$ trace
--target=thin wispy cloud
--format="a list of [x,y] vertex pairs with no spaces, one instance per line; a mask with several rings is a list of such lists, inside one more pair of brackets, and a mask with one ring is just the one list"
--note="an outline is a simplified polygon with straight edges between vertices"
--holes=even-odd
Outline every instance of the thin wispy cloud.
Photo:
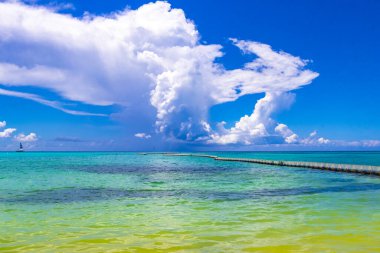
[[151,137],[151,135],[150,134],[142,133],[136,133],[134,136],[138,138],[145,139],[150,139]]
[[75,137],[57,137],[52,141],[59,142],[68,142],[77,143],[84,142],[88,142],[88,141]]
[[67,109],[63,107],[63,106],[60,102],[56,101],[46,100],[35,94],[28,93],[24,92],[13,91],[0,88],[0,95],[10,96],[17,97],[34,101],[47,106],[51,107],[69,114],[75,115],[88,116],[108,116],[105,114],[92,113],[80,111]]

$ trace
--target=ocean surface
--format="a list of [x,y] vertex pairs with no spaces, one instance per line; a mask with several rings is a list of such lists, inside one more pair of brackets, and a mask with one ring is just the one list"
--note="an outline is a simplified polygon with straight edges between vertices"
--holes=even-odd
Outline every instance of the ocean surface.
[[[222,161],[198,157],[173,157],[156,154],[146,155],[124,152],[37,152],[13,153],[0,152],[0,252],[230,252],[380,252],[380,177],[323,171],[308,169]],[[210,152],[217,156],[235,157],[380,165],[380,152]]]

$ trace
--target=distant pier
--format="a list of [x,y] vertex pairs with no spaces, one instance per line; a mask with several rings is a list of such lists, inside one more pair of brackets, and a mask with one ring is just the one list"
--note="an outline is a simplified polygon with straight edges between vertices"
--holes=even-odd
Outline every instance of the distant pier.
[[349,164],[328,163],[316,162],[293,161],[271,160],[256,159],[244,158],[235,158],[221,157],[210,155],[203,154],[183,153],[165,153],[140,153],[145,155],[150,154],[160,154],[168,156],[186,156],[201,157],[208,158],[220,161],[227,161],[238,162],[253,163],[269,165],[306,168],[322,170],[341,172],[372,175],[380,176],[380,166],[359,165]]

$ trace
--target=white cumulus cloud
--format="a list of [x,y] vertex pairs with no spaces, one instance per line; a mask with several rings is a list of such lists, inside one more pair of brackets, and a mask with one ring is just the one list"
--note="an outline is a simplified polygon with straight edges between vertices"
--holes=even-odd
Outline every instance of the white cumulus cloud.
[[[21,133],[14,137],[15,140],[29,142],[35,141],[37,140],[37,136],[35,133],[31,133],[28,135],[26,135]],[[7,128],[0,132],[0,138],[7,138],[11,137],[13,133],[17,131],[17,129],[15,128]],[[0,128],[4,128],[7,124],[7,122],[5,121],[0,121]]]
[[322,137],[318,138],[318,143],[322,144],[326,144],[330,143],[330,140]]
[[250,144],[271,143],[280,143],[284,142],[291,143],[296,141],[297,137],[286,125],[277,123],[272,117],[273,114],[290,106],[294,100],[294,95],[290,93],[276,92],[266,92],[265,97],[259,100],[256,104],[253,113],[250,115],[246,115],[239,120],[232,129],[225,129],[220,133],[212,134],[211,137],[210,143],[226,144],[231,144],[240,143],[248,145]]
[[330,144],[331,142],[332,141],[328,139],[323,137],[318,137],[318,134],[316,130],[315,130],[309,134],[309,136],[301,140],[300,139],[300,143],[307,145],[311,145],[326,144]]
[[7,128],[0,132],[0,138],[7,138],[11,136],[16,130],[15,128]]
[[[11,137],[11,135],[18,129],[14,128],[9,128],[5,129],[1,131],[0,132],[0,138],[6,138]],[[0,128],[2,128],[6,127],[7,123],[6,121],[0,121]]]
[[15,138],[17,140],[21,142],[33,142],[38,140],[37,135],[38,134],[32,133],[31,133],[27,135],[26,135],[22,133],[18,134]]
[[280,123],[282,124],[278,124],[275,128],[275,132],[279,133],[281,136],[285,138],[285,142],[288,143],[294,143],[298,142],[298,135],[296,134],[291,130],[289,128],[287,125]]

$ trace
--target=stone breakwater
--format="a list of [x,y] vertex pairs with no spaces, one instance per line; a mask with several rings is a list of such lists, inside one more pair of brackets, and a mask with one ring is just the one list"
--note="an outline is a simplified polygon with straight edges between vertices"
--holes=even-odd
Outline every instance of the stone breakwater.
[[306,168],[322,170],[351,173],[373,175],[380,176],[380,166],[359,165],[349,164],[328,163],[316,162],[293,161],[271,160],[256,159],[242,158],[235,158],[221,157],[210,155],[205,154],[183,153],[165,153],[159,152],[161,153],[139,153],[143,155],[152,154],[159,154],[169,156],[184,156],[201,157],[208,158],[220,161],[242,162],[262,164],[269,165]]

